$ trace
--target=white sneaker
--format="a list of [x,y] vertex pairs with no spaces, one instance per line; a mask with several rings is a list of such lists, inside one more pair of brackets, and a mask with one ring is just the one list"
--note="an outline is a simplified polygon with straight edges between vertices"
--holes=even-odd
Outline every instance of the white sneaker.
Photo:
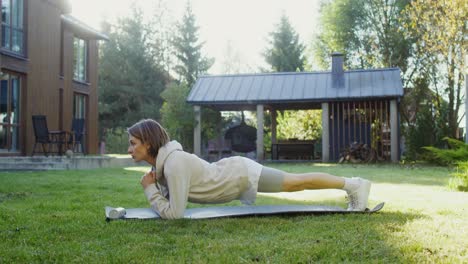
[[350,211],[363,211],[367,208],[368,202],[369,193],[370,193],[371,182],[367,180],[360,178],[353,178],[351,179],[355,180],[358,185],[358,187],[353,190],[347,190],[348,200],[348,206],[347,210]]

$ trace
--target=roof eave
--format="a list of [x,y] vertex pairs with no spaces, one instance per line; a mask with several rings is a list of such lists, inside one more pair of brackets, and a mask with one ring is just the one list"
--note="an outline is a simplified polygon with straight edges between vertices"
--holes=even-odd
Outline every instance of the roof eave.
[[76,18],[70,15],[64,14],[66,15],[61,15],[61,19],[64,24],[72,29],[73,31],[92,39],[103,40],[107,41],[110,39],[104,34],[103,34],[82,22]]
[[379,96],[359,97],[355,97],[321,98],[308,99],[286,100],[253,100],[231,101],[200,101],[186,100],[187,104],[198,105],[229,105],[250,104],[254,105],[259,104],[280,104],[303,103],[318,103],[333,102],[354,100],[358,99],[359,101],[363,101],[371,99],[373,100],[386,99],[399,99],[404,95],[387,95],[385,96]]

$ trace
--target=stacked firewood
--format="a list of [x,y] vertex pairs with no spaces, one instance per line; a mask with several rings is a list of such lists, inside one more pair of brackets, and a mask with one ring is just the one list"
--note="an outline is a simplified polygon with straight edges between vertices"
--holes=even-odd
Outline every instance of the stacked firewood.
[[377,151],[366,144],[354,142],[340,154],[339,163],[343,163],[347,162],[352,163],[368,163],[377,161],[379,158],[377,154]]

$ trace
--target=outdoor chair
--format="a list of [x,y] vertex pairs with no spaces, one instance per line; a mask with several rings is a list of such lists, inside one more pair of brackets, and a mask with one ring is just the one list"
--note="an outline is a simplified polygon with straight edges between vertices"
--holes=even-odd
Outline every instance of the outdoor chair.
[[230,142],[230,149],[236,152],[245,153],[251,152],[256,150],[256,135],[257,131],[256,128],[248,125],[243,121],[240,124],[232,127],[227,130],[224,137]]
[[[42,115],[33,115],[32,118],[35,137],[35,141],[32,152],[31,156],[33,156],[35,152],[37,144],[39,143],[42,145],[42,149],[45,156],[48,156],[49,153],[55,153],[62,154],[62,147],[65,142],[66,132],[64,131],[50,131],[48,128],[46,116]],[[55,152],[53,148],[54,144],[56,148]]]
[[216,161],[222,158],[228,157],[232,155],[231,143],[229,139],[225,139],[222,137],[217,137],[219,138],[212,139],[208,141],[208,146],[207,150],[208,154],[208,160],[211,161]]
[[70,133],[71,137],[70,135],[68,142],[68,145],[71,150],[76,153],[80,152],[84,155],[86,154],[84,141],[85,129],[84,124],[85,126],[85,119],[79,118],[74,118],[72,122],[72,128]]

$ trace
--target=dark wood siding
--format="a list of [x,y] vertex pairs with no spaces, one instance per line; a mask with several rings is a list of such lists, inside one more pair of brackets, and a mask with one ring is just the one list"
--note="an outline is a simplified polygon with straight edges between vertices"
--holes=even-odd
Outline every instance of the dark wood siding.
[[[80,36],[76,29],[68,28],[62,22],[61,15],[70,11],[66,0],[25,0],[25,38],[27,42],[25,46],[25,58],[9,55],[3,52],[0,56],[0,64],[3,71],[11,71],[24,76],[22,84],[21,129],[22,155],[30,155],[35,140],[32,125],[32,115],[42,114],[47,116],[48,127],[52,130],[61,129],[70,131],[73,117],[73,95],[77,92],[88,96],[87,115],[87,144],[86,148],[90,154],[97,153],[98,149],[97,71],[98,53],[98,41]],[[87,83],[81,83],[77,86],[73,79],[73,40],[75,36],[88,40],[88,78]],[[62,103],[59,102],[62,95]]]
[[73,74],[73,33],[63,29],[63,53],[62,57],[63,61],[62,64],[63,70],[62,68],[63,76],[62,87],[64,90],[64,105],[63,114],[64,118],[63,123],[64,129],[66,130],[71,128],[73,111],[73,88],[72,84]]
[[329,104],[330,122],[329,132],[330,136],[330,154],[331,160],[338,161],[341,155],[354,144],[358,145],[361,144],[368,146],[373,151],[375,151],[376,158],[380,160],[391,160],[390,139],[390,100],[374,100],[372,101],[354,101],[332,102]]
[[34,137],[31,116],[39,114],[46,115],[49,129],[54,130],[59,129],[59,111],[58,107],[59,97],[59,76],[60,54],[60,45],[61,29],[60,16],[62,12],[57,6],[48,1],[28,1],[29,8],[28,19],[28,43],[26,44],[29,61],[29,71],[27,74],[27,84],[28,84],[26,97],[27,103],[22,105],[26,113],[26,153],[31,153],[34,142]]
[[98,137],[98,95],[97,91],[98,87],[97,82],[98,84],[98,41],[94,40],[90,40],[88,46],[89,50],[88,67],[88,73],[90,85],[88,109],[88,118],[89,116],[88,125],[89,129],[88,130],[88,150],[92,153],[97,153],[98,149],[98,144],[99,140]]

